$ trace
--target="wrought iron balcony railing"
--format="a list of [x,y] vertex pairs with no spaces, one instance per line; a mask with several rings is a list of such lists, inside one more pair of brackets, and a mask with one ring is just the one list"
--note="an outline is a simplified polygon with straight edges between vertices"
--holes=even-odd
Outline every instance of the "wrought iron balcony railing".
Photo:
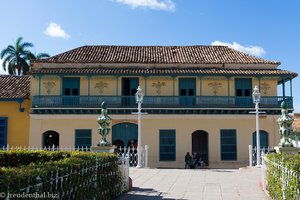
[[[187,97],[177,96],[144,96],[143,105],[142,103],[143,108],[250,108],[254,106],[252,99],[252,97],[222,96],[191,96]],[[136,108],[135,96],[32,96],[32,107],[35,108],[99,108],[102,102],[105,100],[110,108]],[[262,108],[279,108],[282,101],[286,102],[289,108],[293,108],[293,101],[292,97],[274,96],[270,96],[266,97],[262,97],[259,106]]]

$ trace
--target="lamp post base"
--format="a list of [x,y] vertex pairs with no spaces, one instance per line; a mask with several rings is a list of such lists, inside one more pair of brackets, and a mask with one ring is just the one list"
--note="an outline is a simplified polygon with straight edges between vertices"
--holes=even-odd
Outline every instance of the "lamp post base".
[[113,153],[116,147],[117,146],[112,145],[114,146],[92,146],[91,149],[92,152],[102,152]]

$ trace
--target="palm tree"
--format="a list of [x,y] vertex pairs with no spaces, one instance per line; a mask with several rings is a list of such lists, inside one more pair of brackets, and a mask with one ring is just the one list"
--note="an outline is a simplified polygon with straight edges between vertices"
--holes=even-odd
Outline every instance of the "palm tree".
[[22,42],[23,38],[19,37],[16,42],[15,46],[11,45],[8,45],[7,48],[6,48],[2,50],[0,55],[3,60],[3,68],[5,71],[8,70],[8,73],[12,75],[26,75],[26,74],[30,69],[30,60],[34,59],[38,59],[50,57],[47,53],[42,53],[35,55],[29,50],[27,49],[34,46],[32,43],[26,42]]
[[45,53],[39,53],[35,55],[35,54],[30,55],[30,60],[34,60],[39,59],[37,60],[41,59],[48,58],[51,56],[49,54]]

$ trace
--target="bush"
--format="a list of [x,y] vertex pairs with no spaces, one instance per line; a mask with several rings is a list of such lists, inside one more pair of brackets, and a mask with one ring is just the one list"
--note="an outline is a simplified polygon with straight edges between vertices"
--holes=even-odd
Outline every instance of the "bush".
[[18,167],[22,165],[28,165],[32,163],[43,163],[52,161],[56,161],[69,157],[71,153],[66,151],[57,151],[37,150],[32,151],[24,150],[11,150],[7,151],[3,150],[0,150],[0,167]]
[[113,154],[104,153],[82,152],[59,152],[37,151],[32,152],[16,151],[14,152],[7,152],[7,154],[1,152],[0,161],[4,156],[6,160],[11,155],[14,161],[13,167],[4,167],[0,168],[0,192],[6,192],[8,191],[13,194],[25,192],[29,194],[37,192],[38,193],[50,192],[59,196],[59,198],[82,199],[113,199],[122,192],[122,180],[118,169],[117,156]]
[[285,195],[286,199],[299,199],[298,192],[300,185],[300,154],[270,154],[266,156],[269,161],[267,164],[268,168],[267,169],[267,189],[270,196],[274,199],[279,199],[279,200],[283,199],[283,190]]

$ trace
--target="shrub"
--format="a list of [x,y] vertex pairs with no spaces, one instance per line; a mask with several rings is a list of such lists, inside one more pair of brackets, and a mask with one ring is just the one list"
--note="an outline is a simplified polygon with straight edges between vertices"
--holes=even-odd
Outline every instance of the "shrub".
[[32,163],[42,163],[51,161],[55,161],[63,159],[69,157],[71,153],[66,151],[57,151],[37,150],[30,151],[26,150],[11,150],[7,151],[3,150],[0,150],[0,167],[18,167],[22,165],[28,165]]
[[266,156],[268,160],[267,167],[268,165],[267,172],[267,189],[270,196],[274,199],[279,199],[279,200],[283,199],[283,191],[286,199],[295,199],[299,198],[298,194],[300,186],[300,154],[270,154]]
[[[59,196],[59,198],[82,199],[113,199],[122,192],[122,180],[118,169],[117,156],[113,154],[104,153],[82,152],[54,152],[38,151],[32,152],[16,151],[12,152],[2,153],[0,158],[9,158],[9,155],[13,156],[14,164],[15,167],[4,167],[0,168],[0,192],[20,193],[25,192],[29,194],[37,192],[38,193],[50,192]],[[33,152],[33,156],[29,154]],[[42,158],[40,162],[38,158]],[[18,161],[21,163],[16,163]]]

